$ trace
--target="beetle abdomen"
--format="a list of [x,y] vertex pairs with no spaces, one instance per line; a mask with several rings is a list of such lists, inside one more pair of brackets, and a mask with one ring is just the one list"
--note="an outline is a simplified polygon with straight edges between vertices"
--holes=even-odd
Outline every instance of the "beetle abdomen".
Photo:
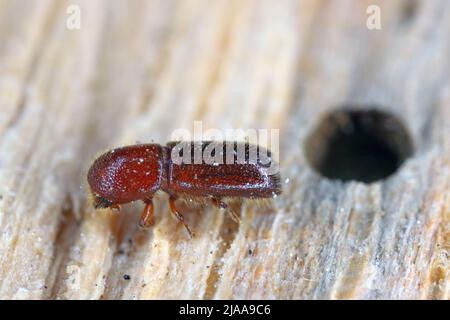
[[281,192],[279,172],[273,172],[275,166],[270,151],[260,147],[246,143],[228,142],[172,142],[167,145],[167,150],[170,157],[168,165],[167,188],[169,193],[182,193],[195,196],[228,197],[261,198],[273,197]]

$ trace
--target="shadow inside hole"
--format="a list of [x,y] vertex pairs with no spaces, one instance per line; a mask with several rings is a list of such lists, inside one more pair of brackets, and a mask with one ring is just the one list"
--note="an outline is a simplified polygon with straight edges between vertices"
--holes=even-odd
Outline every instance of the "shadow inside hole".
[[385,178],[394,173],[413,152],[412,142],[406,129],[399,119],[388,113],[373,109],[369,110],[343,109],[328,113],[305,141],[305,153],[308,161],[313,168],[327,178],[345,181],[354,180],[369,183]]

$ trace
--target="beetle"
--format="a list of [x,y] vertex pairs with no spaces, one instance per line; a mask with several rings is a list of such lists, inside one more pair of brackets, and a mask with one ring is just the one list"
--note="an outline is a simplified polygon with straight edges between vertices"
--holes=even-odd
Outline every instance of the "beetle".
[[101,155],[96,159],[88,170],[87,179],[93,198],[95,208],[113,208],[120,209],[120,205],[141,199],[146,204],[138,224],[142,227],[147,227],[154,224],[154,217],[153,196],[159,189],[169,194],[169,206],[171,211],[184,226],[192,238],[193,234],[176,205],[176,200],[180,198],[197,199],[211,198],[213,204],[221,208],[227,208],[227,204],[221,199],[234,197],[255,199],[275,197],[281,193],[280,175],[272,170],[276,165],[269,150],[244,142],[184,141],[186,142],[170,142],[164,146],[157,144],[144,144],[132,145],[113,149]]

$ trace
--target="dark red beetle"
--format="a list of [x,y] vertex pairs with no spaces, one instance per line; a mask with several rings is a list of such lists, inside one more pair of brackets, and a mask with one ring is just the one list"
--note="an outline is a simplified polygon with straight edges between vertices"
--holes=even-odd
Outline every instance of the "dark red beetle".
[[164,146],[156,144],[143,144],[124,147],[108,151],[95,160],[88,173],[87,177],[94,199],[94,208],[103,208],[107,207],[118,208],[123,204],[137,200],[143,200],[146,205],[141,217],[140,225],[146,227],[154,223],[153,206],[152,199],[156,191],[161,190],[169,194],[169,203],[171,211],[184,225],[192,237],[192,233],[184,220],[183,215],[176,209],[175,200],[180,197],[193,199],[200,198],[211,198],[214,204],[222,208],[228,207],[221,199],[229,197],[254,198],[271,198],[281,193],[280,178],[278,172],[272,172],[275,164],[269,151],[260,147],[246,143],[232,142],[204,142],[171,142]]

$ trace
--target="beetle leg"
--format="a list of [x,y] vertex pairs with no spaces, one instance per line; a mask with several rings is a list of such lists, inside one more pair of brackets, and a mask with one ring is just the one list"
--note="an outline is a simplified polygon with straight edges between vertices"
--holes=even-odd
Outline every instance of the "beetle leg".
[[239,217],[235,212],[235,211],[219,198],[213,197],[212,200],[213,204],[219,208],[222,209],[229,209],[227,210],[234,222],[240,222],[240,218]]
[[233,209],[230,208],[230,210],[228,210],[232,219],[236,222],[238,223],[240,222],[240,218]]
[[120,212],[121,208],[121,205],[115,204],[117,205],[112,205],[109,207],[113,210],[118,211]]
[[212,199],[213,204],[219,208],[221,209],[225,209],[229,206],[224,202],[220,200],[222,199],[214,197]]
[[143,211],[139,222],[139,226],[145,228],[146,228],[154,224],[154,208],[152,200],[151,199],[149,200],[145,200],[145,207]]
[[186,223],[184,219],[184,216],[177,210],[175,202],[176,200],[176,196],[171,195],[169,198],[169,204],[171,211],[180,222],[182,222],[188,233],[191,239],[194,236],[189,227]]

